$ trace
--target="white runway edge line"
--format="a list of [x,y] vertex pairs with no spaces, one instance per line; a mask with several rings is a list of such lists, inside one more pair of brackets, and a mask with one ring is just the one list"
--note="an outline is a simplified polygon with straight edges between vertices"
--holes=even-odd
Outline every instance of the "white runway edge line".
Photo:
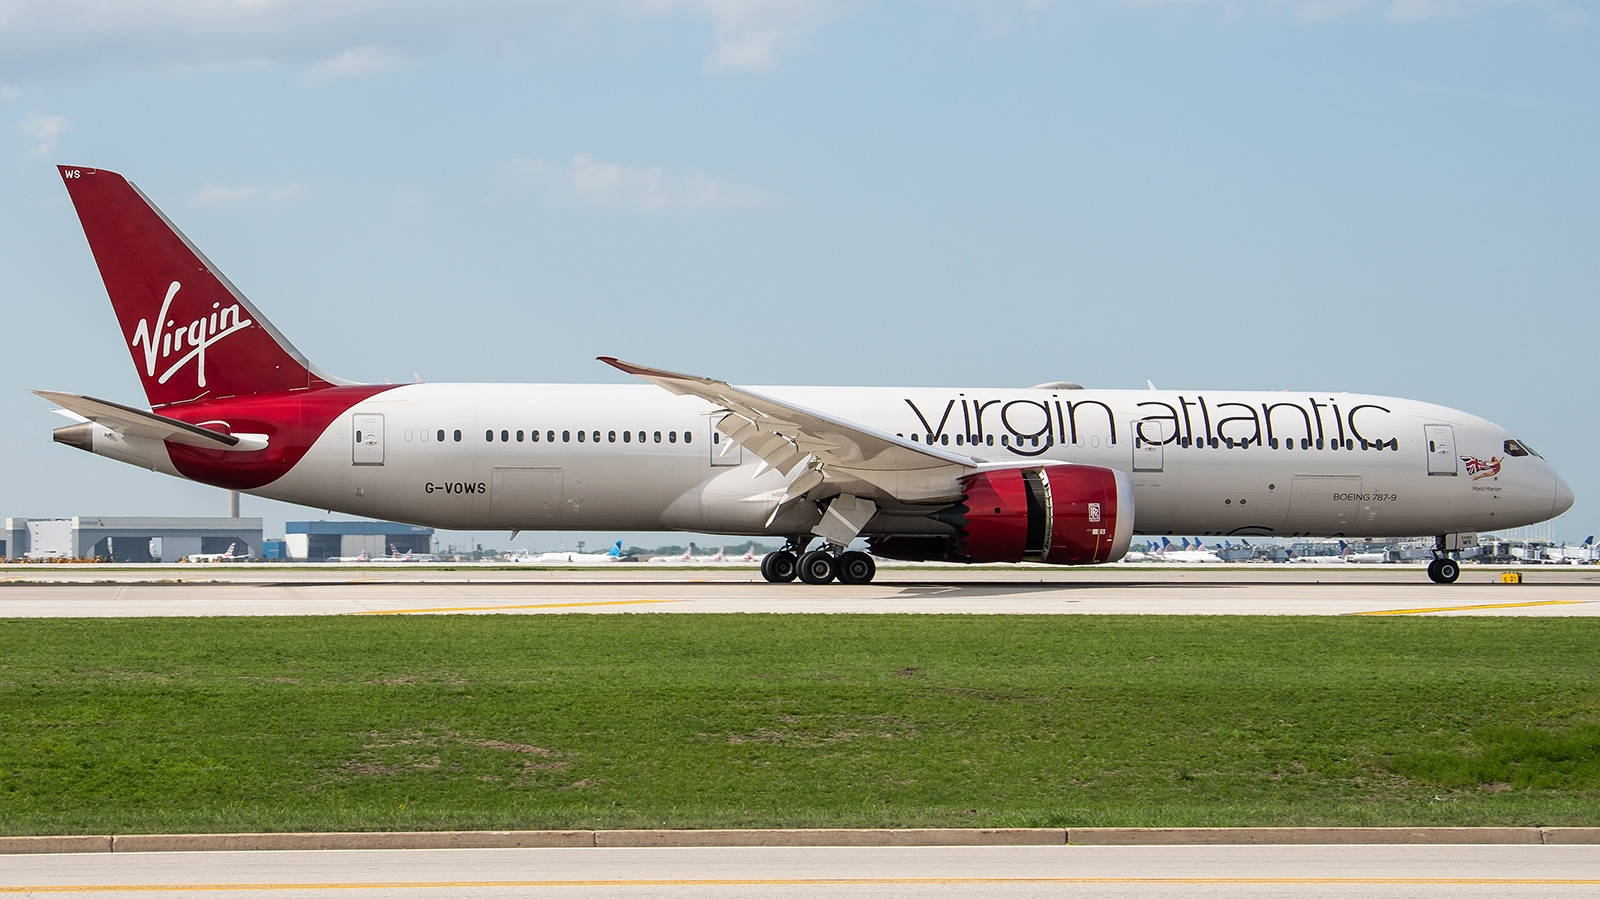
[[600,830],[405,832],[0,836],[0,854],[189,851],[366,850],[385,849],[725,847],[730,846],[869,846],[876,847],[943,846],[1115,845],[1130,846],[1179,845],[1399,845],[1403,844],[1540,845],[1600,845],[1600,827],[1416,827],[1026,828],[992,829],[785,829],[716,830]]

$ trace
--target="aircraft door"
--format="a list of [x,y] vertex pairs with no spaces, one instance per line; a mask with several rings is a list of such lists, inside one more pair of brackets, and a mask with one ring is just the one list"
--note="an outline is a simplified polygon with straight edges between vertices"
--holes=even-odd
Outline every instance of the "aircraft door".
[[1457,458],[1452,426],[1431,424],[1424,427],[1427,455],[1427,475],[1432,476],[1453,476],[1457,474]]
[[384,429],[383,414],[354,414],[352,418],[353,434],[353,465],[384,465],[383,433]]
[[1133,471],[1160,472],[1164,470],[1164,446],[1172,438],[1174,423],[1167,419],[1144,419],[1134,423]]
[[717,425],[723,417],[708,418],[709,426],[709,438],[708,442],[710,457],[710,465],[715,466],[736,466],[742,463],[742,447],[732,441],[728,437],[717,430]]

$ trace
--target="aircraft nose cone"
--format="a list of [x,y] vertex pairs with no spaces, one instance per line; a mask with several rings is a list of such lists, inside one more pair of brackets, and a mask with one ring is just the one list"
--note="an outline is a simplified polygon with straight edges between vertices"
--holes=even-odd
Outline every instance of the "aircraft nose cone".
[[1557,474],[1554,478],[1554,495],[1551,516],[1555,517],[1570,509],[1574,503],[1574,496],[1570,488],[1564,480]]

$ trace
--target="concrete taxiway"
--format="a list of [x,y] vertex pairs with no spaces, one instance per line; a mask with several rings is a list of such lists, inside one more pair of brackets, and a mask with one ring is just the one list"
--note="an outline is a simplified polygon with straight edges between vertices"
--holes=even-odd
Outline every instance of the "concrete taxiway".
[[436,569],[391,566],[370,568],[202,567],[159,569],[137,566],[10,566],[0,571],[0,617],[110,617],[260,615],[424,614],[802,613],[1283,615],[1600,616],[1600,567],[1554,568],[1527,572],[1523,584],[1501,584],[1498,570],[1467,569],[1457,585],[1429,584],[1419,569],[1285,569],[1256,566],[1196,570],[1123,566],[1097,569],[883,569],[871,586],[767,584],[751,569],[681,570],[639,567],[570,570]]
[[237,852],[136,852],[127,854],[0,856],[0,894],[171,895],[428,896],[846,896],[868,891],[875,896],[1093,896],[1188,897],[1230,895],[1322,897],[1595,895],[1600,889],[1600,847],[1592,846],[1069,846],[604,848]]

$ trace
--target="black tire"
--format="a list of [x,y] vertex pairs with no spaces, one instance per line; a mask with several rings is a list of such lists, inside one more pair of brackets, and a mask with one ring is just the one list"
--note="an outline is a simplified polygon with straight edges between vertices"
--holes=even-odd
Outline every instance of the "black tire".
[[873,558],[865,552],[855,551],[842,553],[839,559],[837,576],[840,583],[847,584],[868,584],[874,579],[876,567]]
[[1447,559],[1438,560],[1436,582],[1443,584],[1453,584],[1460,576],[1460,565],[1455,559]]
[[816,550],[804,554],[799,561],[799,576],[802,581],[809,584],[826,584],[834,580],[838,573],[838,561],[832,554],[822,550]]
[[1442,583],[1439,574],[1439,559],[1435,559],[1430,561],[1427,567],[1427,575],[1430,581],[1434,583]]
[[767,553],[762,559],[761,568],[762,575],[768,582],[777,583],[786,583],[794,580],[798,572],[798,562],[795,554],[782,550]]

